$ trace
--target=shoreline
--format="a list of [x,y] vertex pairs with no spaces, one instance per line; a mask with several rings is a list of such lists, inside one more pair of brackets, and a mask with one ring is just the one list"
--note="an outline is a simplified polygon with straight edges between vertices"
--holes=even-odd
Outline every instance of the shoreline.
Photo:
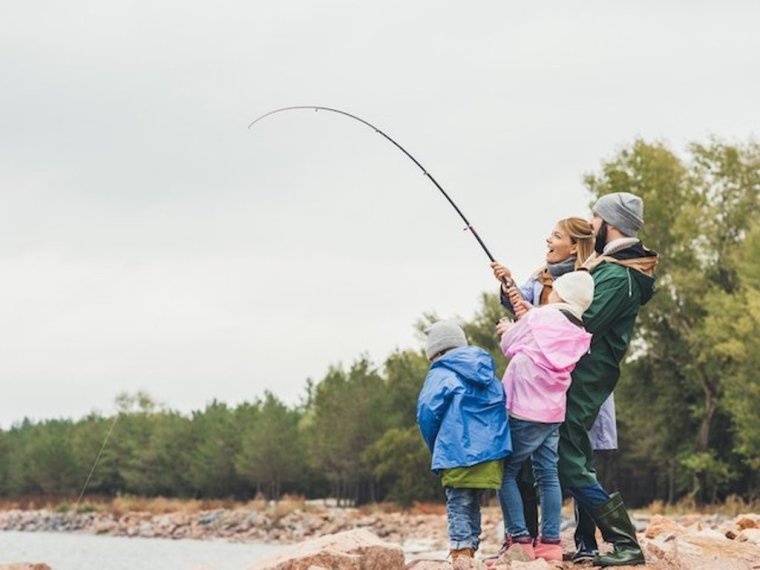
[[[301,502],[270,505],[258,509],[255,504],[187,512],[110,511],[102,507],[99,511],[79,512],[50,509],[0,509],[0,531],[60,533],[171,540],[225,541],[233,543],[286,546],[323,536],[359,529],[367,530],[384,542],[401,546],[408,569],[418,562],[444,564],[448,552],[447,523],[444,506],[420,505],[417,512],[374,508],[338,508]],[[695,563],[702,560],[721,560],[723,564],[737,563],[737,568],[751,568],[747,560],[760,560],[760,514],[727,515],[690,513],[667,516],[635,511],[632,517],[642,546],[647,554],[647,568],[662,570],[669,568],[706,569]],[[495,555],[501,545],[502,526],[500,509],[495,506],[482,507],[482,539],[479,558]],[[573,522],[569,502],[563,509],[561,539],[564,552],[573,552]],[[562,568],[574,567],[569,563]]]
[[[96,535],[164,539],[223,540],[232,542],[289,545],[320,536],[359,528],[367,529],[385,541],[402,545],[405,551],[414,554],[443,551],[446,547],[446,518],[444,512],[424,514],[400,511],[392,512],[366,512],[361,509],[318,506],[307,504],[297,507],[290,505],[273,505],[263,509],[252,507],[223,508],[188,512],[153,513],[146,511],[114,512],[107,510],[85,512],[61,511],[54,509],[0,509],[0,531],[82,533]],[[501,516],[496,507],[485,507],[484,512],[484,528],[499,526]],[[497,533],[493,531],[493,546],[498,549]]]
[[[44,532],[67,532],[100,535],[165,539],[222,540],[234,542],[289,545],[317,537],[355,529],[367,529],[383,540],[402,545],[405,551],[413,553],[446,551],[447,545],[447,522],[444,505],[424,505],[412,510],[388,510],[382,506],[357,508],[326,506],[318,502],[283,502],[277,504],[253,503],[233,507],[198,510],[183,510],[180,506],[171,512],[153,512],[146,510],[123,510],[101,505],[96,509],[87,503],[77,512],[60,508],[24,509],[0,509],[0,531]],[[483,540],[481,549],[485,552],[497,551],[501,544],[503,528],[500,509],[496,506],[482,507]],[[696,524],[715,529],[730,522],[733,517],[727,515],[690,513],[668,517],[686,527]],[[638,531],[643,533],[654,515],[634,511],[633,519]],[[572,512],[567,504],[563,510],[563,539],[572,532]]]

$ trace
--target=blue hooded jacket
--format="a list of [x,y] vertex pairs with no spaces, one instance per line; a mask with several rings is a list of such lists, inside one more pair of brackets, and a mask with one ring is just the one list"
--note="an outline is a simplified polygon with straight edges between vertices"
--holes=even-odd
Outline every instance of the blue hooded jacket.
[[471,466],[480,463],[504,458],[511,453],[511,445],[506,408],[506,399],[502,384],[495,376],[493,359],[484,349],[468,346],[450,350],[433,362],[426,378],[418,399],[417,412],[417,422],[423,438],[432,454],[432,470]]

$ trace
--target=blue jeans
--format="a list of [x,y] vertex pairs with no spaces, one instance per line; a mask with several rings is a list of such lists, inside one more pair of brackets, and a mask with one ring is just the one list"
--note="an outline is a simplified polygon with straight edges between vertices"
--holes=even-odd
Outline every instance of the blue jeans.
[[509,423],[513,450],[511,455],[505,459],[502,486],[499,492],[499,497],[505,522],[505,530],[512,538],[530,536],[524,516],[523,503],[517,484],[517,479],[520,469],[527,459],[531,458],[540,499],[541,511],[540,533],[542,538],[556,540],[560,539],[560,515],[562,504],[562,495],[559,482],[557,465],[558,461],[559,423],[543,423],[510,418]]
[[574,498],[578,505],[584,509],[588,513],[592,513],[600,506],[608,501],[611,497],[597,481],[595,484],[581,487],[566,487],[567,492]]
[[450,544],[450,549],[455,550],[466,548],[477,550],[480,542],[481,526],[480,499],[483,493],[483,489],[444,487],[447,501],[448,531]]

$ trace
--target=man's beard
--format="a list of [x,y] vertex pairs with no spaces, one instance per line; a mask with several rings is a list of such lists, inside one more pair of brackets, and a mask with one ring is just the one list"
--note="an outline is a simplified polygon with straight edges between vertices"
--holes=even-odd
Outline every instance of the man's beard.
[[594,249],[597,254],[602,255],[605,247],[607,243],[608,231],[608,226],[606,222],[602,221],[600,228],[596,235],[595,240]]

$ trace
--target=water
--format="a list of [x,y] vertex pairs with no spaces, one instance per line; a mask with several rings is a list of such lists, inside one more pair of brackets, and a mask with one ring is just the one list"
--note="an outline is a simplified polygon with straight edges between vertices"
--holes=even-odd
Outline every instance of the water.
[[231,543],[220,541],[178,540],[101,536],[65,533],[0,531],[0,563],[21,562],[45,562],[54,570],[245,570],[257,560],[279,548],[279,545]]

